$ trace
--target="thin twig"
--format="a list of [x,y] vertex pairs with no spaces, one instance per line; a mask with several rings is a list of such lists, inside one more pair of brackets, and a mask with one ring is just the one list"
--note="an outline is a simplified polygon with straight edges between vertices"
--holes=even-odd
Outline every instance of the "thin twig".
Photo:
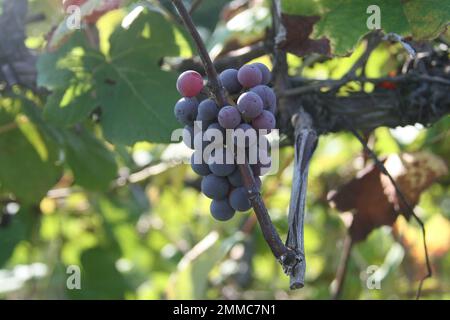
[[189,10],[189,14],[192,15],[195,10],[199,7],[203,0],[193,0],[191,6]]
[[349,260],[350,260],[351,250],[353,246],[353,242],[351,237],[348,233],[345,238],[341,256],[338,268],[336,274],[336,276],[332,293],[332,300],[336,300],[340,299],[344,286],[346,274],[347,272]]
[[[249,164],[240,164],[238,167],[242,176],[244,184],[248,191],[250,201],[257,217],[264,237],[274,255],[280,262],[285,270],[292,267],[296,262],[295,252],[285,247],[271,220],[260,193],[256,186],[255,179]],[[172,0],[172,2],[177,9],[188,31],[191,35],[196,45],[198,53],[202,61],[212,91],[220,106],[224,106],[227,102],[226,96],[218,78],[216,70],[203,42],[186,8],[181,0]]]

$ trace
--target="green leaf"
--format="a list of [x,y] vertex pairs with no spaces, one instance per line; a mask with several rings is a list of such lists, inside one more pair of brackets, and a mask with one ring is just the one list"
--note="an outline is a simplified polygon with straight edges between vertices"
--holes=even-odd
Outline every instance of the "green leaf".
[[[53,90],[56,88],[63,88],[69,85],[72,79],[83,70],[83,57],[87,47],[85,37],[82,32],[76,32],[71,38],[71,39],[55,52],[47,52],[40,55],[37,62],[37,82],[38,86]],[[89,52],[90,54],[94,54],[94,52]]]
[[0,126],[4,129],[0,135],[0,185],[2,189],[13,193],[20,201],[29,202],[34,202],[40,200],[46,193],[57,181],[62,169],[56,166],[57,152],[53,145],[46,140],[31,122],[22,117],[16,118],[0,107]]
[[164,56],[178,56],[180,49],[176,43],[174,26],[169,22],[158,12],[143,10],[127,28],[119,26],[110,37],[110,60],[99,66],[94,76],[98,90],[97,94],[102,110],[101,124],[106,138],[115,143],[132,144],[138,141],[147,140],[152,142],[165,143],[170,142],[170,136],[173,130],[179,126],[173,114],[173,107],[179,96],[175,88],[176,76],[172,73],[161,70],[159,63]]
[[283,12],[292,15],[317,16],[321,19],[316,23],[313,34],[313,38],[317,39],[324,37],[329,39],[336,54],[342,55],[352,51],[360,39],[370,31],[367,25],[367,20],[374,13],[367,13],[368,6],[375,5],[380,8],[380,26],[386,33],[393,32],[405,36],[411,36],[417,40],[433,39],[443,32],[450,19],[450,0],[433,0],[429,1],[413,0],[408,1],[392,0],[319,0],[314,2],[307,0],[282,0]]
[[68,131],[65,137],[65,148],[67,161],[74,174],[76,183],[88,189],[97,190],[107,189],[111,182],[116,177],[117,171],[117,165],[114,157],[111,151],[99,140],[86,130],[82,130],[78,132]]
[[62,89],[58,89],[49,96],[45,105],[44,114],[45,119],[58,126],[71,126],[86,119],[96,107],[98,103],[93,97],[93,93],[89,84],[81,83],[70,85],[66,90]]
[[26,227],[21,218],[21,213],[11,217],[11,223],[4,227],[0,227],[0,267],[2,267],[9,259],[18,243],[26,238]]

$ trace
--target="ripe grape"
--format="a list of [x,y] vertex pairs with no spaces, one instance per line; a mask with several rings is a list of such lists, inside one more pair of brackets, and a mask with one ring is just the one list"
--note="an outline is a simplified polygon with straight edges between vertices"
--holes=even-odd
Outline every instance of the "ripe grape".
[[176,87],[180,94],[184,97],[193,97],[199,94],[203,87],[203,79],[201,75],[197,72],[192,70],[189,70],[184,72],[178,77]]
[[230,187],[228,180],[226,178],[217,176],[213,174],[210,174],[202,178],[201,186],[201,190],[207,197],[211,199],[218,200],[225,199],[228,194]]
[[226,69],[220,73],[219,78],[223,86],[230,94],[234,94],[239,92],[242,88],[242,87],[238,80],[238,70],[234,69]]
[[275,128],[276,122],[274,115],[270,112],[270,111],[264,110],[261,115],[260,115],[256,118],[252,120],[252,125],[255,129],[259,130],[261,129],[270,130]]
[[194,120],[196,119],[198,107],[198,103],[196,99],[194,98],[183,98],[179,99],[175,106],[174,110],[175,116],[179,122],[186,125],[193,126]]
[[232,106],[226,106],[221,109],[220,110],[218,116],[218,121],[221,126],[226,129],[233,129],[239,125],[241,121],[241,116],[237,108],[236,108]]
[[263,110],[263,102],[259,95],[253,92],[248,92],[241,94],[237,101],[237,108],[245,118],[251,119],[255,118],[261,114]]
[[228,179],[228,180],[233,187],[239,187],[243,186],[243,182],[241,174],[239,169],[237,167],[236,170],[227,177]]
[[236,168],[234,160],[234,155],[229,149],[225,148],[216,149],[208,159],[209,169],[214,175],[225,177],[231,174]]
[[243,87],[246,88],[250,88],[255,86],[261,84],[262,80],[262,74],[258,67],[254,65],[244,65],[239,69],[238,74],[238,80]]
[[[206,176],[210,174],[211,174],[211,172],[208,165],[204,160],[200,151],[195,151],[191,156],[191,167],[194,172],[201,176]],[[201,159],[200,160],[200,161],[197,160]]]
[[234,210],[239,211],[246,211],[250,209],[251,207],[251,203],[250,203],[247,190],[243,187],[238,187],[231,191],[231,192],[228,199],[229,199],[229,203]]
[[271,73],[267,66],[261,63],[257,62],[252,64],[257,67],[260,71],[262,75],[262,79],[261,83],[265,85],[269,83],[271,81],[271,77],[272,77]]
[[186,125],[183,130],[182,137],[183,135],[183,141],[185,145],[189,148],[193,149],[194,147],[194,127],[192,126]]
[[227,199],[223,199],[225,200],[213,200],[211,203],[210,207],[210,211],[213,217],[217,220],[221,221],[225,221],[229,220],[234,216],[235,212],[235,211],[230,205]]
[[258,139],[256,130],[250,125],[246,123],[243,123],[234,129],[233,134],[233,139],[234,143],[237,148],[247,148],[252,145],[256,144]]
[[258,95],[261,99],[262,100],[264,109],[269,110],[269,111],[275,107],[276,107],[277,100],[276,102],[276,96],[273,90],[269,87],[265,85],[259,85],[254,87],[249,91]]
[[212,121],[216,119],[219,111],[220,109],[219,107],[214,100],[210,99],[206,99],[199,103],[198,109],[197,120],[200,121]]

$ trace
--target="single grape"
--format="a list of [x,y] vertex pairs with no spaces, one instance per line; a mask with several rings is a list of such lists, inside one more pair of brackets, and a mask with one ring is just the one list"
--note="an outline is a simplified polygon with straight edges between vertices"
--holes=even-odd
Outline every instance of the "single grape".
[[242,87],[238,80],[238,70],[234,69],[226,69],[220,73],[219,78],[223,86],[230,94],[234,94],[239,92],[242,88]]
[[206,99],[199,103],[198,109],[197,120],[200,121],[212,121],[216,119],[219,111],[220,109],[219,107],[214,100],[210,99]]
[[201,75],[197,72],[192,70],[189,70],[184,72],[178,77],[176,85],[178,92],[184,97],[193,97],[199,94],[203,88],[203,79]]
[[241,174],[239,169],[237,167],[236,170],[228,176],[228,180],[233,187],[239,187],[243,186],[243,182]]
[[263,102],[259,95],[253,92],[245,92],[238,97],[237,104],[237,108],[245,118],[250,119],[254,119],[262,113],[263,109]]
[[217,220],[221,221],[225,221],[229,220],[234,216],[235,212],[235,211],[230,205],[227,199],[223,199],[225,200],[213,200],[211,203],[210,207],[210,211],[213,217]]
[[213,130],[217,130],[218,131],[213,134],[218,134],[219,131],[222,136],[224,142],[225,140],[225,128],[222,127],[219,123],[215,122],[208,126],[207,131],[214,132]]
[[228,180],[226,178],[217,176],[213,174],[210,174],[202,178],[201,189],[202,193],[206,195],[208,198],[218,200],[225,199],[228,194],[230,187]]
[[186,125],[193,126],[194,120],[196,119],[198,108],[198,103],[196,99],[194,98],[183,98],[179,99],[175,106],[174,110],[175,116],[179,122]]
[[275,128],[276,122],[274,115],[269,111],[265,110],[264,110],[261,115],[260,115],[256,118],[252,120],[252,125],[255,129],[259,130],[263,130],[264,129],[270,131],[270,130]]
[[201,176],[206,176],[210,174],[211,174],[211,172],[208,165],[204,160],[202,156],[202,152],[196,151],[191,155],[191,167],[194,172]]
[[236,168],[234,157],[233,153],[229,149],[225,148],[216,149],[208,159],[209,170],[215,175],[225,177],[231,174]]
[[269,83],[271,81],[271,77],[272,77],[271,73],[267,66],[261,63],[257,62],[252,64],[257,67],[260,71],[262,75],[262,79],[261,83],[265,85]]
[[251,207],[251,203],[250,203],[247,190],[243,187],[238,187],[231,191],[231,192],[228,199],[231,206],[234,210],[239,211],[246,211],[250,209]]
[[212,143],[206,139],[205,136],[204,132],[200,131],[201,132],[197,132],[194,137],[194,144],[192,150],[193,148],[196,152],[197,151],[205,153],[205,149]]
[[233,130],[233,139],[234,143],[237,148],[247,148],[252,145],[256,144],[258,139],[256,130],[250,125],[246,123],[242,123],[237,127]]
[[232,106],[226,106],[221,109],[220,110],[218,116],[218,121],[221,126],[226,129],[233,129],[239,125],[241,121],[241,116],[237,108],[236,108]]
[[261,72],[257,66],[253,65],[243,65],[238,71],[238,80],[240,83],[244,88],[250,88],[255,86],[261,84],[262,80],[262,76]]
[[262,100],[264,109],[269,110],[270,110],[276,107],[277,102],[276,100],[276,96],[272,88],[269,87],[265,85],[260,85],[253,87],[250,91],[257,94],[261,99]]
[[185,145],[189,148],[193,149],[194,147],[194,128],[195,127],[186,125],[183,129],[183,141]]

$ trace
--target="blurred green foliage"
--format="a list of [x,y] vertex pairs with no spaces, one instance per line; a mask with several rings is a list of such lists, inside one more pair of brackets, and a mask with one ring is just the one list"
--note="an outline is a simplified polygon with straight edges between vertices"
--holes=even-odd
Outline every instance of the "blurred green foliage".
[[[55,52],[41,54],[39,61],[39,83],[53,92],[47,97],[38,96],[26,90],[17,88],[11,93],[0,96],[0,194],[4,212],[0,229],[0,298],[67,299],[328,299],[339,261],[346,229],[340,214],[328,206],[326,193],[352,178],[363,165],[360,145],[350,134],[344,133],[323,136],[312,162],[309,179],[305,236],[307,266],[305,287],[297,291],[288,290],[289,282],[264,241],[253,213],[239,214],[229,222],[216,222],[209,216],[209,201],[198,192],[199,181],[188,165],[179,163],[189,157],[180,144],[167,144],[170,132],[177,126],[172,115],[172,106],[177,97],[175,86],[176,73],[160,67],[163,56],[189,56],[192,51],[184,32],[168,16],[156,11],[153,0],[126,30],[119,25],[136,1],[129,1],[130,7],[108,13],[98,23],[101,50],[91,48],[80,31]],[[413,297],[424,270],[424,259],[418,225],[400,220],[402,234],[409,235],[409,247],[400,245],[387,226],[372,232],[367,240],[355,246],[351,255],[343,299],[401,299]],[[423,298],[450,299],[450,213],[449,180],[448,175],[424,193],[418,206],[418,212],[425,221],[434,274],[424,285]],[[217,21],[223,1],[199,10],[195,16],[201,26],[208,29],[206,41],[212,51],[232,40],[251,41],[262,36],[270,21],[267,4],[259,4],[241,11],[234,16],[235,21]],[[375,131],[375,150],[381,155],[407,151],[428,150],[448,161],[450,157],[449,140],[450,118],[446,117],[430,128],[409,127],[409,131],[380,128]],[[287,146],[280,151],[280,172],[264,178],[263,197],[275,225],[285,239],[287,228],[287,213],[292,175],[293,149]],[[302,59],[289,55],[290,74],[314,78],[338,78],[344,74],[361,53],[360,47],[351,56],[331,59],[302,68]],[[381,44],[368,62],[367,75],[371,77],[383,76],[398,66],[403,52],[398,45]],[[30,29],[28,43],[43,52],[44,34],[55,23],[52,19]],[[32,1],[31,12],[59,12],[59,0]],[[81,270],[81,290],[69,290],[67,266],[78,265]],[[377,265],[382,290],[371,290],[367,288],[368,268]],[[245,30],[237,27],[250,16],[259,23],[247,24]],[[99,125],[93,114],[99,105],[103,106]],[[270,59],[266,56],[258,60],[269,65]],[[105,78],[111,80],[112,86],[103,82]]]

